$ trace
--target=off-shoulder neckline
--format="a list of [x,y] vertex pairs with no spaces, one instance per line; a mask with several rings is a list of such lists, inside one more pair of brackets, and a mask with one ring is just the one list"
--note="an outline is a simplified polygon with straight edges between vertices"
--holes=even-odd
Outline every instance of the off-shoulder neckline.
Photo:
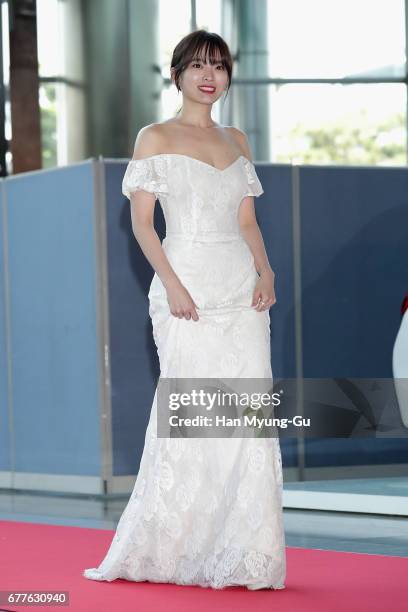
[[159,153],[161,154],[156,154],[143,158],[136,159],[132,159],[129,163],[147,160],[165,156],[176,156],[189,159],[210,168],[215,171],[221,173],[225,172],[232,167],[241,159],[242,159],[252,164],[253,162],[245,156],[241,154],[230,164],[226,168],[220,169],[208,163],[191,156],[185,154],[173,153]]

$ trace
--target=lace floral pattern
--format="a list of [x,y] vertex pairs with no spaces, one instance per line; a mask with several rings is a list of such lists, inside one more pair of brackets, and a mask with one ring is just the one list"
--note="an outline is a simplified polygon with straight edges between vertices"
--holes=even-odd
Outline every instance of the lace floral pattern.
[[119,577],[134,581],[167,582],[179,584],[192,584],[219,589],[230,586],[263,582],[275,589],[283,589],[286,570],[285,545],[281,509],[281,488],[275,477],[275,470],[279,464],[279,445],[277,439],[173,439],[157,438],[155,433],[157,408],[156,394],[151,417],[146,434],[146,449],[155,448],[154,452],[143,455],[135,487],[119,522],[109,550],[99,567],[84,570],[84,576],[89,579],[112,581]]
[[158,157],[156,158],[148,158],[137,160],[132,160],[128,165],[122,183],[122,193],[130,199],[131,193],[138,190],[143,190],[154,193],[158,198],[160,194],[166,194],[168,190],[166,179],[166,167],[164,159]]
[[[219,589],[230,586],[262,582],[275,589],[283,589],[286,571],[285,543],[282,507],[282,466],[279,439],[248,437],[214,438],[161,438],[157,436],[157,388],[153,400],[139,472],[128,503],[120,519],[109,549],[99,566],[84,570],[83,575],[89,579],[110,581],[120,578],[135,581],[168,582],[185,585],[192,584]],[[242,157],[222,171],[188,157],[166,154],[130,162],[123,180],[123,193],[129,197],[134,190],[143,189],[156,194],[165,214],[167,232],[163,247],[171,265],[198,305],[199,323],[171,316],[165,290],[158,276],[154,275],[149,291],[149,312],[160,364],[161,377],[258,378],[272,382],[269,311],[255,312],[251,306],[253,290],[258,278],[251,251],[239,233],[237,214],[240,203],[246,195],[260,195],[263,191],[252,163]]]
[[244,160],[245,169],[247,175],[248,187],[246,191],[246,196],[258,196],[265,192],[264,191],[255,170],[254,166],[250,160]]

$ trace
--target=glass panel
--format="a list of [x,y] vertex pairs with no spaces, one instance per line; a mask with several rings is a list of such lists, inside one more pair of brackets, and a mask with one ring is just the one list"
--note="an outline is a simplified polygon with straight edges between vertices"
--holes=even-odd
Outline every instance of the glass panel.
[[159,33],[158,37],[159,43],[159,51],[160,63],[164,77],[168,79],[171,59],[174,48],[184,35],[185,36],[190,31],[191,15],[191,4],[190,0],[178,0],[176,4],[161,0],[159,6],[159,22],[158,27]]
[[315,84],[309,85],[290,84],[280,87],[271,86],[270,99],[270,115],[271,162],[292,162],[302,164],[357,164],[386,166],[391,165],[405,165],[407,161],[406,138],[406,87],[400,84],[342,85],[327,85]]
[[221,33],[221,4],[220,0],[197,0],[196,5],[196,15],[197,29],[202,28],[212,32]]
[[269,74],[274,77],[295,78],[322,78],[369,75],[377,77],[389,75],[400,76],[404,75],[405,49],[405,31],[404,0],[398,0],[375,2],[371,0],[343,0],[339,1],[315,0],[268,0],[268,38],[270,42],[270,61]]
[[[175,19],[174,4],[165,0],[161,0],[159,6],[159,22],[158,26],[159,32],[159,61],[163,78],[170,79],[170,67],[172,55],[174,48],[181,38],[188,33],[190,29],[191,11],[191,2],[188,0],[180,0],[177,4],[177,14]],[[163,85],[161,93],[161,104],[159,121],[165,120],[175,115],[182,103],[182,99],[181,95],[173,84]]]
[[46,76],[60,76],[61,68],[62,38],[59,25],[58,0],[37,0],[37,38],[39,69],[39,75],[43,77]]
[[56,105],[57,85],[53,83],[43,83],[39,89],[39,98],[41,122],[42,148],[42,164],[43,168],[48,168],[56,166],[58,161],[57,156],[57,110]]

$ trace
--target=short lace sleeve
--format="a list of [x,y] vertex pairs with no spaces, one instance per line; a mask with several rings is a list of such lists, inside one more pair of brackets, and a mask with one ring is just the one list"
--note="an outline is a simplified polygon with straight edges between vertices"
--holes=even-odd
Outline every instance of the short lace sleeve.
[[258,196],[264,193],[261,183],[258,177],[254,166],[252,162],[248,159],[244,159],[245,169],[246,167],[247,183],[247,190],[244,196]]
[[125,172],[122,183],[122,193],[130,199],[131,193],[139,190],[143,190],[155,194],[156,198],[160,195],[168,192],[167,177],[165,159],[158,157],[150,157],[130,161]]

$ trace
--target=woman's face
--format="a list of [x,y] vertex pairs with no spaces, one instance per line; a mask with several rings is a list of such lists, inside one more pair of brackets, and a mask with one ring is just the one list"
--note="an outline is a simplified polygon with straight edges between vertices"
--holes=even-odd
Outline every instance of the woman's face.
[[[214,64],[210,64],[207,57],[204,63],[202,52],[197,59],[192,59],[180,76],[179,84],[184,96],[198,102],[213,104],[224,92],[228,85],[228,74],[226,69],[219,60]],[[206,91],[203,87],[208,86]]]

